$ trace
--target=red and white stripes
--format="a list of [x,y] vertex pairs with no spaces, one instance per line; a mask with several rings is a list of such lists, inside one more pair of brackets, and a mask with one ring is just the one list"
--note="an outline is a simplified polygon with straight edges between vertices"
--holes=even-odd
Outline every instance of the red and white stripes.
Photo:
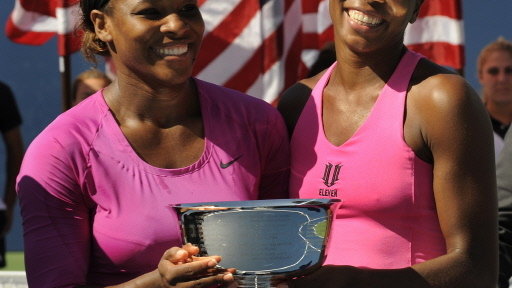
[[[333,39],[333,31],[328,10],[328,0],[197,0],[207,27],[202,49],[197,60],[194,73],[198,78],[239,90],[272,103],[276,100],[282,91],[306,75],[307,69],[315,60],[319,49]],[[461,0],[425,0],[417,21],[406,30],[405,42],[410,48],[423,54],[435,62],[461,70],[464,64],[464,39]],[[79,47],[79,37],[75,37],[73,32],[78,16],[78,0],[16,0],[14,9],[7,23],[6,32],[9,38],[18,43],[36,45],[43,44],[56,34],[60,36],[59,47],[59,54],[64,55],[77,51]]]
[[58,49],[59,55],[64,55],[72,53],[79,49],[80,41],[79,35],[75,35],[74,30],[77,19],[79,19],[78,0],[15,0],[15,6],[10,16],[7,21],[5,31],[8,38],[17,43],[32,45],[42,45],[57,34],[59,38],[59,45]]
[[458,0],[426,0],[421,8],[419,17],[415,23],[408,26],[404,40],[406,45],[412,49],[424,55],[433,61],[441,65],[448,66],[461,70],[464,66],[464,25],[462,15],[462,1]]
[[[202,51],[197,62],[196,73],[199,78],[242,91],[270,102],[275,101],[281,92],[306,74],[307,70],[316,59],[319,50],[328,42],[333,40],[333,31],[328,9],[329,0],[222,0],[202,0],[200,2],[207,29]],[[426,0],[423,5],[418,20],[406,30],[405,43],[411,49],[421,53],[439,64],[459,69],[464,67],[464,36],[460,0]]]
[[221,3],[217,0],[206,0],[201,2],[201,9],[207,28],[201,52],[195,66],[195,73],[199,78],[242,91],[272,103],[276,99],[279,92],[295,82],[304,70],[301,66],[300,56],[302,27],[301,20],[301,0],[225,0]]

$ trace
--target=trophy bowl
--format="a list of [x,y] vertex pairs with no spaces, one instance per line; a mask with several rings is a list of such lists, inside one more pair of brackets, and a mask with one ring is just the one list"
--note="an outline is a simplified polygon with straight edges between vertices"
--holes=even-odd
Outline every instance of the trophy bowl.
[[200,256],[217,255],[222,256],[222,260],[219,264],[220,268],[236,268],[235,278],[238,283],[238,287],[258,287],[271,288],[277,280],[292,276],[299,276],[309,272],[322,265],[332,215],[330,206],[341,200],[337,199],[276,199],[274,200],[259,200],[193,203],[171,205],[178,214],[184,243],[192,243],[200,248]]

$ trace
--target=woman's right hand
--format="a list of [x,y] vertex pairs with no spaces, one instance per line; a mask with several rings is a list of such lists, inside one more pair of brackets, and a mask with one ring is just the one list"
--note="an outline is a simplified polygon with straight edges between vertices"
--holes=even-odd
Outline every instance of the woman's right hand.
[[180,248],[174,247],[167,250],[162,257],[158,265],[158,270],[162,283],[162,287],[210,287],[214,285],[221,285],[226,286],[234,282],[233,274],[236,269],[220,269],[216,268],[217,264],[221,261],[221,256],[195,257],[199,252],[199,248],[190,244],[186,244]]

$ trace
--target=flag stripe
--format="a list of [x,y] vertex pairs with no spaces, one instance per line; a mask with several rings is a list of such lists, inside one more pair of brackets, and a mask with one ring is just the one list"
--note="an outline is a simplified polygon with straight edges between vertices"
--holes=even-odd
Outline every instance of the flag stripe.
[[409,45],[408,47],[413,50],[420,53],[430,59],[436,59],[436,63],[440,65],[452,67],[458,69],[464,68],[465,62],[465,57],[464,46],[460,45],[454,45],[447,43],[438,43],[425,43],[421,44]]
[[257,0],[245,0],[240,2],[233,11],[226,16],[216,29],[205,35],[203,42],[203,48],[199,57],[195,65],[195,73],[200,73],[205,67],[209,65],[210,61],[218,55],[234,42],[237,37],[251,21],[256,13],[257,15],[260,7]]
[[8,19],[6,25],[6,33],[10,40],[16,43],[22,44],[37,45],[42,45],[52,38],[56,34],[53,32],[31,32],[26,30],[22,30],[18,28],[11,19]]
[[424,17],[437,15],[438,16],[444,16],[456,19],[462,19],[462,15],[461,2],[457,1],[437,0],[429,0],[425,1],[420,11],[419,17]]
[[[210,53],[210,47],[215,44],[214,39],[207,37],[206,42],[203,42],[203,51],[201,52],[197,61],[199,63],[205,63],[201,66],[198,66],[196,62],[196,72],[198,67],[203,69],[199,72],[197,72],[198,77],[216,83],[223,83],[235,74],[261,45],[261,31],[260,27],[261,19],[261,13],[257,13],[240,35],[222,51],[217,54]],[[260,70],[260,66],[254,69]]]
[[23,0],[16,0],[14,8],[6,24],[5,32],[8,38],[17,43],[32,45],[41,45],[45,43],[55,35],[59,35],[58,51],[60,55],[65,55],[79,50],[80,46],[80,34],[75,34],[74,30],[79,17],[79,9],[78,0],[45,0],[41,1]]
[[[200,4],[208,28],[203,47],[208,47],[206,52],[202,52],[197,61],[196,74],[199,78],[242,91],[274,103],[281,91],[303,77],[318,55],[318,51],[328,42],[333,41],[334,33],[328,10],[329,0],[288,0],[284,1],[272,0],[259,1],[239,0],[227,0],[220,3],[214,0],[202,0]],[[463,26],[458,0],[425,0],[417,22],[406,30],[405,44],[440,64],[460,68],[463,63]],[[246,14],[241,4],[256,12]],[[223,5],[222,9],[217,5]]]
[[464,45],[464,36],[461,32],[463,29],[463,21],[443,16],[430,16],[428,17],[420,18],[413,24],[408,26],[404,41],[406,45],[434,42],[444,42],[456,45]]
[[[194,75],[199,78],[242,91],[270,102],[275,102],[282,90],[306,75],[307,69],[315,60],[319,50],[328,42],[333,41],[334,33],[329,14],[328,0],[198,0],[206,28],[201,51],[195,64]],[[416,23],[407,28],[404,42],[408,47],[425,55],[437,63],[459,69],[463,66],[464,49],[463,24],[460,0],[425,0]],[[78,49],[80,36],[72,32],[79,15],[78,10],[78,0],[15,0],[15,8],[7,21],[6,34],[15,42],[37,45],[43,44],[55,34],[59,35],[59,54],[72,53]]]
[[199,4],[200,8],[205,24],[206,34],[210,33],[211,31],[216,29],[220,23],[224,21],[227,15],[232,14],[234,9],[244,0],[234,0],[212,1],[208,1],[204,0]]

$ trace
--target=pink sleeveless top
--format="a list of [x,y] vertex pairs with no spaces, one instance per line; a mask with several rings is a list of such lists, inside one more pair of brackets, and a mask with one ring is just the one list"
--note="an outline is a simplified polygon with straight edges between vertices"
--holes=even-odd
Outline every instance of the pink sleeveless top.
[[324,89],[336,64],[329,69],[317,84],[298,121],[291,141],[292,157],[290,186],[291,197],[310,198],[339,198],[343,202],[335,208],[327,252],[326,264],[347,265],[372,268],[403,268],[445,254],[446,250],[444,239],[439,226],[433,193],[433,167],[419,159],[404,140],[404,114],[408,84],[412,74],[421,56],[409,51],[404,56],[389,81],[382,90],[367,119],[349,140],[340,146],[335,146],[326,139],[322,119],[322,97]]

